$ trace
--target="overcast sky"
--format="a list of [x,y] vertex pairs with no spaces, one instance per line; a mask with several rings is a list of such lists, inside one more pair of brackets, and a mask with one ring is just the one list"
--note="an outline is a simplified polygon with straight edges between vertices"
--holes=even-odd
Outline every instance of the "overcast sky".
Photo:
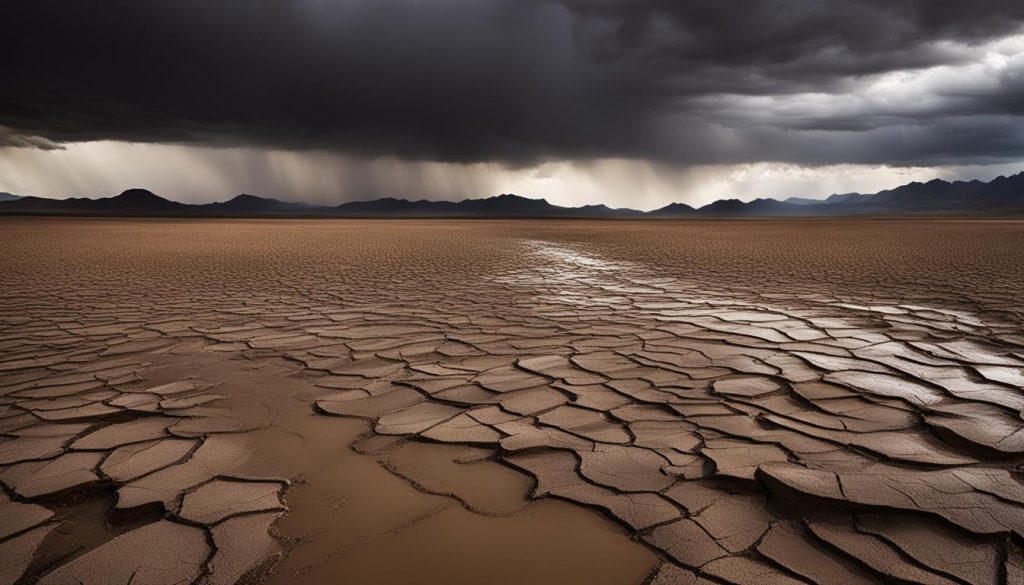
[[182,201],[217,201],[241,192],[324,203],[387,196],[457,199],[513,192],[565,204],[600,203],[649,209],[675,200],[698,204],[725,197],[826,196],[833,192],[871,191],[935,177],[987,179],[1024,170],[1024,3],[1019,0],[742,0],[333,0],[36,0],[0,3],[0,53],[6,56],[0,82],[0,191],[50,196],[107,196],[136,185]]

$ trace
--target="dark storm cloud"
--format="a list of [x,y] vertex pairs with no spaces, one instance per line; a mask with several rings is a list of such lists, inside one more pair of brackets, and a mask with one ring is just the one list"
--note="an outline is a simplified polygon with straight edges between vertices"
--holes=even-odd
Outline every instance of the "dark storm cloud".
[[[1024,155],[1021,71],[1010,70],[987,86],[940,93],[927,106],[902,108],[866,104],[837,113],[827,98],[856,92],[867,76],[944,64],[962,65],[974,58],[970,48],[1019,31],[1024,20],[1024,2],[995,0],[817,1],[595,0],[360,0],[349,2],[310,0],[34,0],[2,3],[0,20],[6,24],[0,43],[5,62],[0,91],[0,143],[52,147],[54,143],[97,139],[334,150],[440,161],[498,161],[521,165],[545,160],[626,157],[687,164],[773,160],[814,164],[834,162],[931,162],[945,158],[991,160]],[[784,99],[806,92],[824,95],[820,103],[807,103],[805,111],[761,109],[744,98]]]
[[664,64],[733,67],[758,67],[772,75],[800,80],[879,72],[943,62],[944,56],[927,45],[940,40],[974,43],[1016,31],[1024,17],[1024,6],[1014,0],[979,1],[945,0],[861,0],[842,2],[815,0],[767,0],[728,2],[705,2],[666,0],[635,0],[628,2],[600,0],[563,0],[576,17],[578,35],[593,54],[613,59],[637,53]]
[[0,126],[0,148],[6,147],[23,148],[33,148],[43,150],[59,150],[63,148],[61,145],[43,137],[34,135],[27,135],[6,127]]

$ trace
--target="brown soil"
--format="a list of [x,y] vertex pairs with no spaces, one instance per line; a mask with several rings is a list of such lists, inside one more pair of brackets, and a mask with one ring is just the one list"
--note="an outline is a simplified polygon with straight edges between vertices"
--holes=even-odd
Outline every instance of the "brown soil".
[[[1024,222],[867,220],[641,221],[236,221],[0,219],[5,249],[0,276],[0,507],[4,582],[117,582],[123,580],[302,583],[696,583],[1013,582],[1023,574],[1024,492],[1017,470],[1024,452],[1024,334]],[[154,539],[171,541],[163,551],[146,546]]]

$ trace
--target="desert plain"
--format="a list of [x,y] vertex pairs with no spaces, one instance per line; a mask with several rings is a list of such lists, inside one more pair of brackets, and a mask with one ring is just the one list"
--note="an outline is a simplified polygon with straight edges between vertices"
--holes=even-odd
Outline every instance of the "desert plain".
[[346,220],[192,220],[0,218],[0,584],[469,583],[699,584],[1024,583],[1024,418],[1024,221],[916,219],[602,221]]

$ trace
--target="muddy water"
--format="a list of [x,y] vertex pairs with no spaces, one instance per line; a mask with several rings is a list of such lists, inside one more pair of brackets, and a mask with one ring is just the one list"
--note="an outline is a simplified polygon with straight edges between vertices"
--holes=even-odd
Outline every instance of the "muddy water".
[[269,411],[266,427],[254,432],[251,460],[240,472],[292,478],[293,486],[286,495],[290,512],[276,524],[277,533],[287,544],[287,556],[275,569],[270,583],[336,583],[341,575],[346,582],[371,584],[430,583],[628,583],[641,581],[652,569],[657,557],[644,546],[630,540],[626,532],[593,512],[558,501],[531,502],[527,499],[531,478],[484,457],[490,454],[474,448],[404,443],[383,451],[381,456],[357,453],[350,447],[371,431],[366,421],[329,419],[312,412],[309,399],[324,392],[293,377],[298,368],[282,363],[258,367],[234,360],[229,364],[216,364],[216,373],[199,369],[198,375],[236,381],[245,387],[244,402],[257,401]]
[[558,501],[531,502],[527,497],[533,481],[526,475],[490,459],[493,454],[483,449],[401,442],[381,448],[378,455],[358,453],[352,447],[372,433],[366,421],[329,418],[314,413],[310,403],[324,391],[298,378],[300,367],[280,360],[249,360],[197,354],[174,357],[153,372],[155,381],[187,374],[223,382],[215,390],[227,396],[228,407],[260,420],[261,428],[253,432],[249,460],[233,473],[290,478],[293,484],[286,497],[290,512],[276,523],[276,534],[286,543],[286,557],[274,568],[270,583],[336,583],[341,575],[347,583],[385,584],[420,583],[558,583],[577,582],[619,584],[642,581],[654,568],[657,555],[631,539],[625,530],[592,511]]

